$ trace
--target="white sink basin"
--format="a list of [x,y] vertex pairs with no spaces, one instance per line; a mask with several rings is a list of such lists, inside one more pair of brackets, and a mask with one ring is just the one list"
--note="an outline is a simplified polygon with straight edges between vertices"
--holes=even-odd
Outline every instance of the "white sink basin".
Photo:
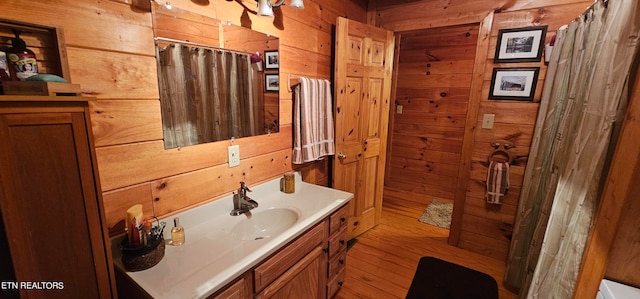
[[[296,238],[348,202],[354,196],[349,193],[302,182],[300,175],[296,173],[296,192],[290,195],[280,192],[280,178],[276,178],[264,183],[250,186],[252,190],[251,197],[256,199],[260,206],[250,211],[252,215],[231,216],[230,212],[233,208],[233,199],[231,194],[170,216],[161,220],[171,223],[173,217],[179,217],[186,234],[186,242],[180,246],[167,246],[162,260],[155,266],[147,270],[134,272],[125,271],[121,262],[119,246],[122,237],[113,239],[114,264],[152,297],[159,299],[202,299],[208,297]],[[164,229],[165,241],[171,238],[170,229]]]
[[272,208],[255,213],[246,213],[236,217],[243,217],[243,219],[232,228],[231,235],[242,240],[257,240],[269,238],[276,236],[294,225],[298,220],[300,216],[299,212],[293,209],[287,208]]

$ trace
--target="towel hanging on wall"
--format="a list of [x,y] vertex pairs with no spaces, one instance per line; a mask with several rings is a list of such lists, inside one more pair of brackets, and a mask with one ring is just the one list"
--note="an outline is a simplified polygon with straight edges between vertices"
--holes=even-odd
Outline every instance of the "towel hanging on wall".
[[293,163],[298,164],[318,160],[326,156],[334,154],[334,126],[331,91],[331,85],[328,80],[318,79],[312,79],[300,77],[298,85],[294,88],[294,107],[293,124],[294,130]]
[[509,162],[490,161],[490,164],[488,170],[486,184],[487,190],[486,197],[487,203],[496,204],[502,204],[505,195],[509,187]]

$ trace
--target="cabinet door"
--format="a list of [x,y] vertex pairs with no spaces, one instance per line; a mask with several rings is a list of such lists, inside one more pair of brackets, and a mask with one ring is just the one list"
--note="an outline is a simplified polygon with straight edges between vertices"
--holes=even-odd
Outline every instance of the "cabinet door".
[[87,132],[86,121],[82,112],[48,113],[0,114],[0,189],[0,207],[13,262],[16,280],[35,282],[59,282],[49,290],[34,290],[21,289],[21,298],[111,298],[111,289],[103,233]]
[[326,242],[326,223],[324,221],[312,228],[290,244],[268,259],[254,269],[254,278],[255,292],[260,293],[266,287],[284,274],[287,270],[292,268],[297,262],[301,260],[311,252],[318,246],[320,246]]
[[321,246],[318,246],[281,276],[266,288],[255,298],[260,299],[284,299],[297,298],[316,299],[325,298],[326,295],[324,286],[326,281],[326,256]]

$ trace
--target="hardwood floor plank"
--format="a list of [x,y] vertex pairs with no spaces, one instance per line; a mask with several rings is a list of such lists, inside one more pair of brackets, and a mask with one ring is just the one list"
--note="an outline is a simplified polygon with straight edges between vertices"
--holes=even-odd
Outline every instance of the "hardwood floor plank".
[[357,241],[348,252],[345,283],[335,298],[339,299],[368,298],[404,298],[409,288],[420,258],[424,256],[431,256],[482,272],[491,276],[498,282],[500,299],[515,299],[518,295],[502,287],[502,278],[504,274],[504,261],[498,260],[456,247],[450,246],[447,242],[449,230],[421,223],[417,220],[427,206],[420,203],[394,198],[385,198],[383,205],[382,218],[379,225],[357,238]]

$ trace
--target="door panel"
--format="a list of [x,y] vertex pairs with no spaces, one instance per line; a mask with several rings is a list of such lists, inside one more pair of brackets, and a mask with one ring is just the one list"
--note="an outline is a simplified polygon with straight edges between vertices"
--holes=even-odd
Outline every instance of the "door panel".
[[348,234],[350,238],[357,236],[379,223],[381,210],[390,99],[391,72],[393,63],[394,35],[390,31],[338,17],[337,25],[335,76],[336,80],[336,146],[337,154],[334,159],[334,188],[354,193],[354,198],[350,203]]
[[364,55],[363,51],[364,47],[363,38],[359,37],[352,36],[348,36],[348,41],[350,45],[347,51],[349,63],[357,65],[363,65],[363,59]]
[[361,126],[360,128],[362,105],[362,100],[361,95],[363,91],[362,86],[362,79],[358,78],[349,78],[347,87],[348,94],[342,106],[344,110],[339,112],[339,119],[340,123],[339,126],[348,134],[342,135],[342,141],[346,143],[350,143],[352,142],[359,143],[360,133]]
[[382,107],[380,101],[383,97],[382,91],[383,83],[383,79],[376,78],[369,80],[368,89],[368,93],[369,99],[367,112],[368,112],[367,134],[367,138],[374,138],[378,137],[379,133],[380,125],[380,115]]

